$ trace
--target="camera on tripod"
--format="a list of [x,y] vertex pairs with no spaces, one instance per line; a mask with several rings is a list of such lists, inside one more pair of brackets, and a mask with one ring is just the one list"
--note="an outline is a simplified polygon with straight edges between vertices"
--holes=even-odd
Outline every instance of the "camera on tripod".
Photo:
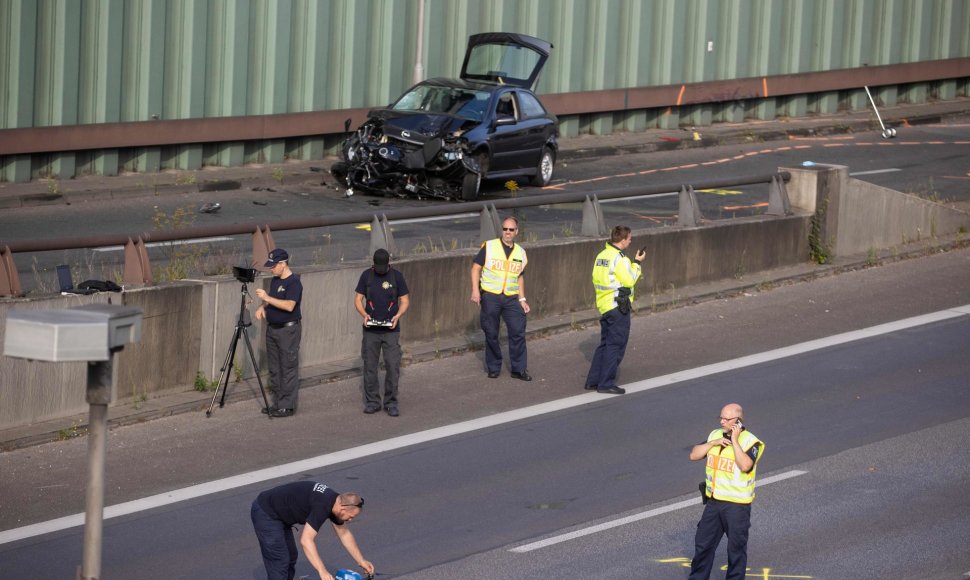
[[236,280],[242,283],[254,283],[257,271],[253,268],[248,268],[233,266],[233,274]]

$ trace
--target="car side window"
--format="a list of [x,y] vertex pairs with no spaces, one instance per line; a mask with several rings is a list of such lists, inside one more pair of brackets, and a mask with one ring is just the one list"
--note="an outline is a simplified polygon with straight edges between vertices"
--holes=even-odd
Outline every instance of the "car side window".
[[544,108],[536,97],[529,93],[522,92],[518,94],[519,99],[519,103],[523,118],[544,116],[546,112]]
[[500,96],[496,109],[496,116],[507,116],[516,117],[515,102],[514,97],[512,92],[507,92]]

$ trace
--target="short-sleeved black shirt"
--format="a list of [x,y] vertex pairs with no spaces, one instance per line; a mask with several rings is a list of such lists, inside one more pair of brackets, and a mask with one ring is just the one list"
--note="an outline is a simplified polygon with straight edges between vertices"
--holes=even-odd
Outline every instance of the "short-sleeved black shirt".
[[[365,308],[372,319],[377,320],[389,321],[398,311],[401,296],[408,295],[409,291],[403,274],[392,268],[383,275],[378,274],[371,268],[363,272],[358,282],[355,292],[364,296],[366,301]],[[395,328],[391,329],[372,327],[365,327],[365,330],[373,332],[399,332],[401,327],[400,322]],[[368,284],[370,288],[370,293],[368,293]]]
[[333,516],[332,510],[339,494],[324,484],[308,481],[301,481],[282,485],[260,493],[257,499],[258,504],[267,514],[289,526],[304,524],[311,526],[315,531],[319,532],[322,525],[327,519],[339,525],[343,524]]
[[270,287],[267,292],[271,297],[283,300],[292,300],[296,302],[296,306],[291,313],[267,303],[265,309],[266,321],[271,324],[282,324],[301,319],[301,303],[303,287],[299,275],[292,274],[286,278],[275,277],[271,280]]

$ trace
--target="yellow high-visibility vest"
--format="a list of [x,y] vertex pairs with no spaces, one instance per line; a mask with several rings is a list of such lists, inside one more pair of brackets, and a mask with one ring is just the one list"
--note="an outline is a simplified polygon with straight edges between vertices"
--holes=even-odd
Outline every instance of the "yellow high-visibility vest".
[[480,284],[482,290],[490,293],[511,296],[517,295],[519,291],[518,278],[522,273],[527,263],[527,257],[523,248],[517,244],[513,244],[513,248],[507,258],[501,239],[496,238],[485,243],[485,263],[482,269]]
[[[733,446],[712,446],[708,452],[706,459],[706,488],[707,496],[721,501],[744,504],[751,504],[755,497],[755,484],[757,463],[764,451],[764,444],[757,437],[747,430],[742,430],[739,436],[739,443],[742,449],[746,454],[756,443],[762,445],[751,471],[744,473],[736,464]],[[716,428],[708,437],[708,442],[721,438],[724,431]]]
[[600,252],[595,259],[592,273],[592,281],[596,295],[596,305],[600,313],[603,314],[617,307],[616,298],[618,291],[623,286],[631,289],[630,300],[633,301],[633,287],[641,275],[642,271],[641,266],[633,261],[617,248],[608,242],[605,249]]

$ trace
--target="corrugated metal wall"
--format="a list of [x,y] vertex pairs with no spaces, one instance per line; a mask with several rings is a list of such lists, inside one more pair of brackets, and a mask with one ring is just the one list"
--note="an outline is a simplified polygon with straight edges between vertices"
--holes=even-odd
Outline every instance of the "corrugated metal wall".
[[[411,84],[417,44],[419,0],[0,0],[0,140],[3,129],[130,121],[273,114],[381,106],[391,101]],[[799,73],[970,56],[970,0],[425,0],[423,35],[425,76],[454,76],[460,68],[468,35],[489,30],[524,32],[550,41],[556,46],[537,88],[539,93],[565,93]],[[340,141],[337,135],[325,137],[0,157],[0,180],[21,180],[39,175],[114,174],[120,170],[153,171],[166,168],[194,169],[206,164],[235,165],[248,162],[320,157]],[[865,107],[864,92],[743,100],[728,94],[722,103],[682,108],[676,112],[649,110],[562,118],[564,135],[727,121],[833,111],[840,107]],[[953,97],[969,90],[966,78],[936,83],[882,87],[877,95],[886,103]]]

